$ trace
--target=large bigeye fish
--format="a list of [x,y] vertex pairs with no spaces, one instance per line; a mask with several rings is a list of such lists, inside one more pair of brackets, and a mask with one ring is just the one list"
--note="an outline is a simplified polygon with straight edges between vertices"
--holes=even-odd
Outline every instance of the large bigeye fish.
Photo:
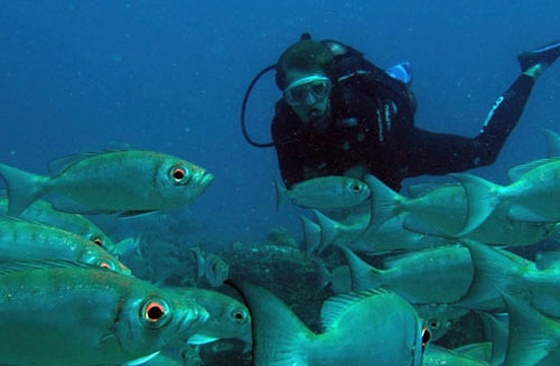
[[34,201],[49,193],[56,193],[71,201],[70,205],[61,204],[54,206],[65,211],[80,213],[123,213],[136,214],[180,207],[194,200],[207,189],[214,177],[204,169],[177,157],[157,152],[137,150],[128,150],[98,153],[83,154],[67,158],[57,164],[63,166],[58,173],[50,177],[30,173],[0,163],[0,174],[7,184],[9,201],[8,215],[17,216]]
[[0,364],[24,366],[37,365],[80,366],[117,365],[156,354],[169,342],[177,337],[184,339],[195,332],[208,317],[208,313],[200,306],[171,291],[167,291],[134,277],[123,276],[111,271],[62,262],[15,262],[0,266],[0,310],[3,315],[0,319]]
[[[116,244],[98,227],[92,222],[81,215],[64,212],[59,211],[53,208],[51,203],[45,200],[39,199],[25,209],[20,216],[23,219],[37,222],[56,227],[75,233],[92,242],[100,246],[109,252],[114,253]],[[7,214],[8,206],[8,199],[0,199],[0,214]]]
[[64,260],[78,262],[89,265],[103,267],[129,276],[132,271],[98,245],[73,233],[54,227],[10,217],[0,217],[0,261],[37,260]]

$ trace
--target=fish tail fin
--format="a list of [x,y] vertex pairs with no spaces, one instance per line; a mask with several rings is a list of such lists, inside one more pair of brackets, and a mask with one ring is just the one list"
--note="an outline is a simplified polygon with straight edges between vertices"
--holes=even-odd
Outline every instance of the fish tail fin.
[[281,206],[283,205],[287,198],[288,194],[288,192],[286,188],[282,186],[282,185],[275,177],[274,182],[274,183],[276,191],[276,204],[275,208],[276,212],[279,212]]
[[321,230],[319,226],[308,218],[304,216],[300,216],[301,222],[303,227],[305,251],[307,258],[312,256],[321,249]]
[[335,244],[338,228],[337,230],[338,223],[334,220],[323,214],[317,210],[312,210],[317,220],[318,224],[320,228],[320,244],[317,252],[319,254],[325,249],[329,246]]
[[389,187],[379,179],[372,175],[366,175],[365,180],[366,183],[370,189],[371,193],[371,213],[369,226],[373,228],[378,226],[401,213],[404,210],[403,203],[408,199]]
[[382,271],[375,268],[367,263],[351,250],[347,247],[343,245],[339,245],[344,254],[349,267],[352,281],[352,290],[356,291],[380,288],[383,284],[383,275]]
[[318,258],[314,258],[313,261],[315,267],[317,279],[317,287],[316,292],[318,293],[327,287],[328,287],[331,282],[331,274],[322,260]]
[[508,311],[509,317],[509,337],[507,350],[504,365],[533,365],[537,364],[549,355],[554,352],[550,347],[550,341],[556,337],[558,324],[542,314],[523,301],[507,294],[501,293],[502,297]]
[[468,291],[459,302],[463,305],[478,308],[479,303],[483,303],[494,300],[499,295],[499,291],[505,291],[511,287],[512,279],[520,277],[523,271],[520,264],[507,255],[507,251],[503,251],[495,247],[489,246],[483,243],[470,240],[462,240],[461,243],[468,248],[476,273]]
[[450,175],[458,179],[464,188],[466,193],[468,210],[467,218],[464,227],[457,235],[462,236],[471,232],[481,225],[493,212],[500,202],[500,191],[503,187],[476,176],[468,174],[452,174]]
[[548,129],[543,129],[543,133],[545,136],[547,143],[547,157],[549,158],[553,158],[560,157],[560,135],[554,131]]
[[196,279],[201,279],[205,274],[205,259],[203,254],[200,248],[198,247],[193,247],[189,249],[193,254],[195,260],[196,266]]
[[34,174],[4,164],[0,164],[0,174],[6,183],[8,198],[8,207],[7,214],[11,216],[18,216],[30,205],[46,193],[48,189],[47,182],[51,179],[48,177]]
[[245,281],[229,280],[228,283],[236,289],[243,298],[250,312],[253,332],[253,360],[255,365],[279,366],[300,365],[307,365],[310,343],[316,336],[290,309],[287,305],[270,292],[261,287]]

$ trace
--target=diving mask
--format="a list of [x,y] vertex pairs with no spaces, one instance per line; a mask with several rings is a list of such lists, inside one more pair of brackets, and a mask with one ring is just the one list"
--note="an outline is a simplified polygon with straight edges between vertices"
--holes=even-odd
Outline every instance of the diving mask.
[[283,96],[285,100],[290,106],[313,105],[325,99],[329,95],[332,88],[332,83],[329,78],[321,75],[312,75],[292,82],[283,92]]

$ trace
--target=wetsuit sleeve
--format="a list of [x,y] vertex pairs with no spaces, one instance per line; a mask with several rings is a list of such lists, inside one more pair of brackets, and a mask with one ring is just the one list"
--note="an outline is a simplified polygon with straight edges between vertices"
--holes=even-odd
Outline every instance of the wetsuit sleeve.
[[526,103],[534,85],[534,79],[522,74],[506,92],[498,98],[491,110],[480,133],[474,139],[455,135],[434,133],[415,128],[409,130],[401,139],[400,148],[403,165],[407,172],[407,176],[415,176],[423,174],[443,174],[468,170],[473,168],[493,164],[511,132],[517,124],[525,107]]

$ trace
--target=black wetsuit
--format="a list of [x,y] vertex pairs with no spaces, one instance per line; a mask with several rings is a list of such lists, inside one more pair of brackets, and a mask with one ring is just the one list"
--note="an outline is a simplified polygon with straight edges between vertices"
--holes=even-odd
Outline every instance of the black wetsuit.
[[431,132],[414,127],[415,102],[406,85],[370,63],[358,52],[350,48],[348,52],[335,58],[335,71],[330,77],[333,82],[333,89],[330,96],[331,107],[329,125],[321,132],[310,126],[305,126],[283,99],[277,102],[275,115],[272,125],[272,134],[282,176],[287,187],[304,180],[319,176],[341,175],[348,169],[360,163],[364,164],[370,172],[395,190],[400,190],[403,178],[427,174],[443,174],[463,171],[493,163],[511,132],[519,120],[534,84],[534,79],[522,74],[506,92],[495,103],[481,132],[474,138]]

